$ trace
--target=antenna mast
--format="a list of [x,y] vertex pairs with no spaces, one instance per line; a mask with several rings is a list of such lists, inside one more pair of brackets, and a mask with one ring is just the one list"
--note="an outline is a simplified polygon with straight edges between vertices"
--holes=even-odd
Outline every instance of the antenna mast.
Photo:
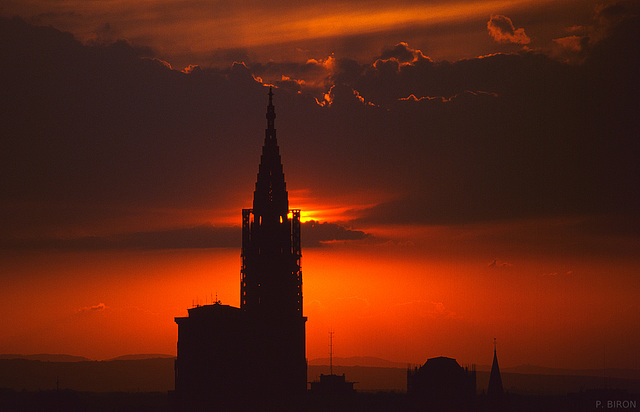
[[330,365],[330,375],[333,375],[333,366],[332,362],[333,352],[333,345],[332,340],[333,342],[333,337],[334,331],[329,331],[330,342],[329,345]]

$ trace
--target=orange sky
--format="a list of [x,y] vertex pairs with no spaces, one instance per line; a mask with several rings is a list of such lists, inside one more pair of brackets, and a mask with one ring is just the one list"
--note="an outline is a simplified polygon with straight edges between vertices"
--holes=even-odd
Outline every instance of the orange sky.
[[[229,63],[223,56],[244,54],[245,59],[299,60],[355,52],[356,47],[347,49],[343,39],[351,38],[361,50],[357,57],[367,56],[371,51],[369,41],[376,37],[375,46],[379,51],[381,33],[392,43],[415,40],[421,43],[413,45],[423,48],[429,43],[428,54],[437,58],[452,58],[473,57],[495,51],[486,39],[480,40],[479,33],[484,34],[487,19],[494,13],[521,16],[536,25],[534,43],[538,47],[550,47],[549,28],[585,24],[597,2],[593,0],[538,0],[432,1],[427,3],[413,0],[364,2],[355,0],[344,0],[328,3],[318,0],[303,3],[287,1],[275,3],[260,1],[226,3],[197,0],[184,1],[166,0],[149,2],[112,0],[97,2],[76,1],[54,2],[43,0],[8,0],[2,10],[4,16],[19,15],[41,24],[51,24],[60,29],[71,31],[84,40],[110,41],[119,38],[126,38],[137,44],[153,47],[163,59],[180,68],[190,64],[212,64]],[[437,38],[438,42],[420,41],[423,32],[428,39]]]
[[[442,355],[456,357],[463,363],[489,364],[493,336],[500,341],[501,365],[513,366],[525,363],[568,368],[600,368],[605,350],[609,367],[639,367],[635,348],[640,339],[640,333],[630,325],[638,324],[637,258],[630,257],[612,262],[606,257],[588,257],[565,254],[543,257],[496,242],[488,245],[482,238],[488,227],[446,227],[429,229],[407,236],[404,245],[393,239],[386,243],[355,246],[343,243],[303,251],[304,309],[307,318],[307,349],[309,358],[325,357],[327,330],[335,330],[335,356],[376,356],[400,362],[422,363],[427,357]],[[239,305],[239,249],[202,250],[83,252],[24,252],[3,254],[1,271],[10,275],[2,290],[1,309],[6,319],[0,353],[71,353],[102,360],[128,353],[175,353],[177,329],[172,317],[185,315],[192,302],[209,303],[217,296],[224,304]],[[616,283],[609,282],[606,274],[616,271]],[[531,222],[545,231],[550,227],[543,222]],[[518,223],[497,230],[519,230]],[[405,237],[401,227],[395,229],[397,239]]]
[[577,369],[611,367],[640,369],[640,305],[640,225],[638,221],[637,60],[637,4],[627,1],[410,1],[293,2],[129,1],[85,1],[9,0],[0,7],[1,17],[19,16],[22,20],[1,19],[0,72],[9,103],[0,114],[0,277],[1,353],[65,353],[100,359],[135,353],[176,353],[177,329],[174,319],[194,303],[209,303],[217,296],[224,304],[239,305],[241,209],[250,207],[263,136],[267,85],[274,83],[278,135],[291,207],[302,209],[304,315],[307,321],[307,357],[327,357],[327,332],[334,330],[335,356],[375,356],[399,362],[421,363],[432,356],[451,356],[463,363],[490,364],[493,337],[498,339],[501,367],[524,364]]

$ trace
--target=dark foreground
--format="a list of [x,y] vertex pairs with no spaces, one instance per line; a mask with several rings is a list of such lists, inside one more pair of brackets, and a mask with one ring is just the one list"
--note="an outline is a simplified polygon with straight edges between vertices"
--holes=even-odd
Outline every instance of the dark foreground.
[[170,411],[167,392],[139,392],[135,393],[121,392],[83,392],[70,390],[26,391],[18,391],[7,389],[0,389],[0,411],[77,411],[98,412],[105,411],[159,411]]
[[[166,392],[105,392],[101,393],[66,390],[34,391],[18,391],[7,389],[0,389],[0,411],[141,411],[167,411],[180,410],[171,406],[171,394]],[[563,396],[559,395],[524,395],[508,394],[505,406],[499,410],[514,412],[543,411],[557,412],[574,411],[581,412],[611,410],[615,411],[630,410],[640,410],[637,395],[630,395],[626,392],[587,391]],[[435,410],[427,405],[417,405],[412,403],[405,393],[391,392],[378,392],[372,393],[360,392],[348,399],[336,400],[320,399],[309,396],[299,404],[276,408],[280,410],[305,411],[427,411]],[[479,395],[474,406],[467,410],[480,412],[497,410],[488,404],[483,395]],[[608,399],[624,401],[627,403],[612,404],[612,408],[607,407]],[[213,411],[222,410],[215,405],[203,409]]]

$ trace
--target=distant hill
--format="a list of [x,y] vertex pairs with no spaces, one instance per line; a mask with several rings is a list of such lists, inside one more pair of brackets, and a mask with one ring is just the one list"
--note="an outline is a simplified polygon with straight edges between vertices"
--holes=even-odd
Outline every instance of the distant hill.
[[603,370],[605,369],[582,369],[578,370],[542,367],[533,365],[521,365],[519,366],[501,369],[503,372],[514,373],[536,375],[554,375],[577,376],[586,376],[599,377],[603,379],[608,378],[636,379],[640,380],[640,370],[614,368]]
[[56,362],[21,359],[0,359],[0,388],[34,391],[62,389],[90,392],[152,392],[156,391],[165,392],[174,388],[174,358],[156,358],[154,359],[68,362]]
[[[526,364],[513,367],[500,367],[501,373],[510,373],[531,375],[566,376],[575,376],[598,377],[602,379],[609,378],[631,379],[640,380],[640,370],[615,368],[607,369],[568,369],[544,367]],[[476,365],[476,371],[490,372],[491,365]]]
[[[409,363],[395,362],[375,357],[360,357],[357,356],[353,357],[333,357],[333,366],[356,366],[371,367],[394,368],[402,368],[406,369]],[[330,358],[317,358],[309,361],[309,365],[330,365]]]
[[[30,355],[16,354],[0,354],[0,359],[21,359],[34,360],[48,362],[79,362],[92,361],[94,360],[85,357],[63,354],[34,354]],[[161,354],[130,354],[103,360],[106,361],[137,360],[164,358],[175,358],[175,355]]]
[[129,355],[125,355],[105,360],[106,361],[113,361],[134,360],[153,359],[164,358],[162,359],[171,358],[175,358],[175,355],[159,354],[131,354]]
[[91,361],[91,359],[85,357],[62,354],[35,354],[31,355],[13,354],[0,354],[0,359],[21,359],[34,360],[48,362],[76,362]]
[[[92,392],[165,392],[174,388],[174,357],[169,355],[145,354],[141,355],[129,355],[104,361],[90,361],[85,358],[66,355],[0,355],[0,387],[20,391],[24,390],[31,391],[63,389]],[[632,393],[640,393],[639,371],[622,369],[608,370],[606,379],[601,371],[595,371],[590,375],[588,370],[567,370],[525,365],[513,368],[503,368],[502,375],[504,389],[512,393],[539,395],[543,394],[562,395],[583,390],[607,387],[626,390]],[[345,375],[346,379],[355,383],[357,391],[389,391],[406,392],[406,365],[377,358],[355,357],[351,358],[334,358],[333,374]],[[308,366],[308,381],[318,380],[321,374],[329,374],[329,366],[314,363],[323,363],[323,359],[313,359]],[[490,372],[477,368],[477,389],[479,394],[487,389]],[[362,366],[367,365],[400,365],[400,367],[388,366]],[[338,363],[351,364],[344,367]]]

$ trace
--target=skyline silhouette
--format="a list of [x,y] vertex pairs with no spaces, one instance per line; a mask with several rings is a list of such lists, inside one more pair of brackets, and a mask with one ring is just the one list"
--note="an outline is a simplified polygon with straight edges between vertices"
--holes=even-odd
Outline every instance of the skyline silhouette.
[[[570,370],[640,369],[638,347],[640,248],[638,145],[638,7],[635,1],[520,3],[477,2],[456,8],[444,2],[422,7],[403,2],[362,5],[362,14],[352,15],[357,3],[347,0],[341,10],[323,6],[315,17],[304,4],[265,10],[261,19],[238,4],[216,12],[198,0],[182,2],[183,12],[172,15],[177,3],[167,0],[153,12],[137,1],[127,3],[128,17],[102,3],[10,2],[0,10],[0,76],[4,85],[0,118],[0,278],[0,309],[4,322],[0,353],[66,353],[98,360],[136,353],[176,354],[174,317],[187,316],[186,306],[220,300],[231,308],[244,306],[238,291],[238,252],[242,245],[240,208],[252,207],[248,187],[255,182],[265,97],[270,86],[277,95],[279,133],[287,169],[288,208],[300,210],[301,246],[304,250],[306,354],[311,359],[326,356],[325,331],[337,331],[343,356],[373,357],[417,365],[439,355],[453,357],[462,365],[485,363],[493,336],[500,338],[500,370],[526,364]],[[236,37],[239,44],[224,43],[218,24]],[[208,26],[210,40],[197,36]]]

